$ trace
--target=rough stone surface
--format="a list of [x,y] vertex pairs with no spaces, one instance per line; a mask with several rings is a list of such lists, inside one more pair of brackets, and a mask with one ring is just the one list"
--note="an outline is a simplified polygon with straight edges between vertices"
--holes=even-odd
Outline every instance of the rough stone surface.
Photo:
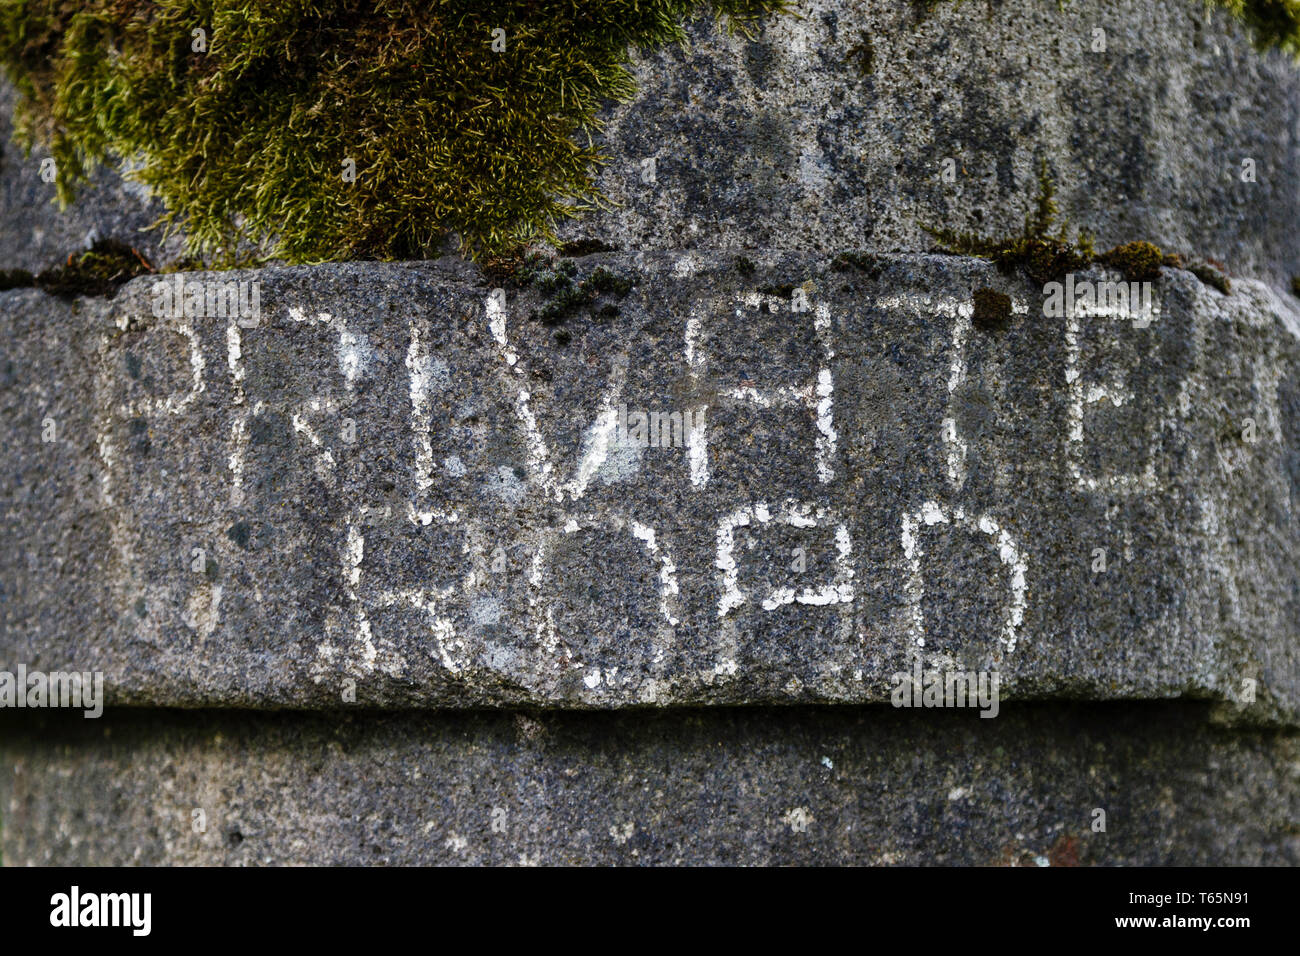
[[[366,705],[608,707],[705,703],[889,701],[893,674],[913,668],[999,672],[1006,699],[1208,697],[1266,720],[1295,720],[1300,592],[1298,303],[1244,280],[1226,297],[1183,271],[1163,270],[1150,317],[1044,316],[1044,291],[979,261],[933,256],[866,258],[851,266],[801,254],[593,256],[572,264],[576,284],[609,274],[628,281],[554,323],[535,318],[559,301],[537,284],[503,292],[464,264],[346,265],[221,274],[220,281],[260,281],[260,320],[154,317],[153,279],[136,280],[113,300],[64,303],[27,290],[1,296],[5,485],[0,532],[0,666],[104,671],[112,703],[332,707],[352,688]],[[632,429],[636,411],[704,415],[655,448],[618,437],[624,406]],[[973,292],[988,287],[1009,296],[1010,315],[973,319]]]
[[[807,0],[748,39],[695,24],[690,47],[637,54],[637,100],[607,110],[609,163],[599,182],[615,203],[566,226],[563,237],[622,248],[521,283],[451,260],[182,275],[166,283],[258,283],[257,318],[157,312],[153,278],[134,281],[111,300],[59,300],[28,289],[0,295],[0,669],[103,671],[110,704],[105,716],[0,710],[0,859],[9,864],[498,863],[1300,864],[1300,302],[1283,290],[1300,267],[1300,77],[1280,56],[1256,56],[1239,26],[1194,2],[942,3],[922,22],[915,4]],[[1106,245],[1140,238],[1225,264],[1235,277],[1228,296],[1170,268],[1153,287],[1158,313],[1045,315],[1045,289],[975,260],[930,255],[925,225],[1007,234],[1031,208],[1039,160],[1048,161],[1065,215]],[[177,260],[179,242],[140,232],[161,210],[111,170],[62,213],[32,158],[6,143],[0,167],[0,268],[52,266],[98,236],[125,239],[159,264]],[[999,713],[889,707],[894,674],[912,668],[999,674]],[[615,441],[623,411],[694,416],[665,447]]]
[[[1219,259],[1236,273],[1284,284],[1300,270],[1300,191],[1300,75],[1282,54],[1256,54],[1244,27],[1197,1],[1009,0],[995,4],[942,0],[923,21],[916,5],[879,0],[799,0],[796,16],[770,18],[753,37],[730,35],[705,17],[690,28],[690,48],[669,47],[636,54],[633,71],[640,91],[632,103],[605,109],[607,164],[597,181],[612,205],[563,225],[565,238],[597,240],[627,250],[698,248],[796,249],[831,254],[847,249],[921,252],[934,247],[926,225],[1001,234],[1019,229],[1037,191],[1038,163],[1045,158],[1059,187],[1062,210],[1075,226],[1090,229],[1104,246],[1143,238],[1184,253]],[[128,240],[162,264],[178,258],[179,243],[139,232],[161,209],[110,169],[63,214],[48,202],[53,187],[39,180],[39,152],[27,160],[8,143],[0,178],[0,267],[42,268],[60,261],[92,232]],[[0,115],[8,117],[12,92],[0,94]],[[1245,160],[1254,162],[1254,182],[1242,182]],[[1105,32],[1105,52],[1093,52],[1097,29]],[[943,180],[945,160],[953,160],[954,181]]]
[[[1207,727],[1204,704],[1008,706],[996,721],[950,711],[923,715],[884,708],[804,708],[604,714],[318,715],[119,712],[101,719],[0,723],[0,810],[5,864],[818,864],[1188,865],[1300,863],[1297,737],[1260,732],[1225,732]],[[194,832],[200,809],[205,832]]]
[[143,187],[124,178],[116,168],[101,168],[79,191],[75,203],[63,210],[55,200],[55,185],[42,177],[42,162],[49,159],[49,152],[38,146],[28,155],[13,139],[11,118],[17,93],[0,77],[0,269],[24,269],[35,272],[63,264],[69,255],[87,249],[96,239],[113,238],[130,244],[157,265],[178,260],[183,246],[179,235],[164,236],[161,229],[149,229],[166,210]]
[[[728,247],[816,250],[928,251],[935,244],[923,226],[1002,234],[1020,230],[1036,192],[1040,160],[1046,159],[1059,188],[1061,208],[1074,226],[1091,230],[1103,246],[1144,239],[1184,253],[1220,259],[1236,272],[1281,281],[1300,271],[1300,190],[1300,74],[1283,55],[1259,56],[1235,20],[1198,2],[1151,3],[1098,0],[937,3],[923,22],[915,4],[880,1],[800,0],[797,17],[771,18],[754,38],[729,34],[704,20],[693,30],[690,50],[668,47],[637,58],[637,99],[606,111],[609,163],[598,182],[615,207],[566,226],[564,232],[630,250]],[[1243,160],[1254,160],[1255,182],[1242,182]],[[953,159],[956,181],[944,182],[944,161]],[[1105,52],[1092,52],[1097,30],[1104,31]],[[653,183],[643,174],[653,158]]]

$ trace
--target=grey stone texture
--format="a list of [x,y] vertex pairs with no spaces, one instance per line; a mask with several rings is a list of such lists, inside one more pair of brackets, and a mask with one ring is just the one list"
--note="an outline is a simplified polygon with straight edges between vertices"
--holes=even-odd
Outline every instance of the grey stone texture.
[[[367,706],[620,706],[887,701],[900,670],[998,671],[1007,699],[1201,696],[1287,724],[1296,716],[1300,451],[1295,430],[1300,303],[1244,280],[1227,297],[1180,270],[1162,270],[1149,314],[1045,316],[1044,289],[978,260],[930,256],[863,258],[854,265],[803,255],[661,254],[593,256],[570,264],[569,288],[612,287],[556,322],[542,317],[566,296],[552,272],[519,289],[460,264],[352,264],[134,280],[112,300],[65,303],[28,290],[3,295],[5,501],[1,664],[104,671],[113,704],[333,707],[351,690]],[[259,318],[155,317],[159,292],[178,283],[260,282]],[[976,289],[1005,293],[1011,311],[993,319],[973,314]],[[660,417],[659,448],[635,430],[638,412]]]
[[[1255,54],[1240,27],[1195,2],[941,3],[924,19],[913,4],[808,0],[747,38],[695,23],[690,46],[636,54],[637,99],[606,111],[609,160],[599,182],[614,203],[564,226],[563,237],[617,248],[506,276],[460,262],[356,263],[139,278],[108,299],[58,299],[30,289],[0,295],[0,670],[102,671],[109,705],[101,720],[40,710],[0,711],[0,853],[5,864],[493,863],[1290,864],[1300,863],[1297,722],[1300,705],[1300,301],[1285,289],[1299,266],[1300,79],[1280,56]],[[1114,299],[1058,315],[1044,286],[975,259],[934,255],[925,225],[996,234],[1018,230],[1035,197],[1039,161],[1048,162],[1065,216],[1106,245],[1140,238],[1223,265],[1234,277],[1227,295],[1182,269],[1162,268],[1148,308],[1126,315]],[[127,240],[159,265],[178,259],[178,241],[140,232],[161,210],[111,170],[62,213],[31,159],[6,141],[0,173],[0,267],[46,268],[98,236]],[[897,673],[997,673],[998,710],[891,708]],[[665,442],[641,442],[639,414],[666,416]],[[225,284],[250,307],[248,314],[215,314]],[[1117,291],[1120,274],[1098,269],[1073,277]],[[186,292],[213,296],[186,314]]]
[[0,738],[3,856],[6,865],[527,864],[968,865],[1294,865],[1300,862],[1296,737],[1254,730],[1228,733],[1208,727],[1204,705],[1181,702],[1110,705],[1011,705],[994,721],[963,712],[917,714],[884,707],[679,710],[616,713],[300,714],[117,712],[98,721],[41,719]]
[[[1003,233],[1019,229],[1036,193],[1039,161],[1046,160],[1058,187],[1062,211],[1074,227],[1088,229],[1104,247],[1141,238],[1188,255],[1219,260],[1234,273],[1284,284],[1300,270],[1300,244],[1293,226],[1300,214],[1300,76],[1283,54],[1258,55],[1246,30],[1221,10],[1190,0],[939,2],[923,17],[920,5],[882,0],[798,0],[795,16],[770,18],[750,36],[729,33],[706,16],[690,26],[690,45],[636,52],[632,67],[639,91],[632,102],[604,109],[606,165],[596,179],[609,203],[561,226],[563,238],[595,240],[629,251],[685,249],[781,249],[833,254],[844,249],[919,253],[935,247],[925,227]],[[142,231],[163,211],[145,192],[108,169],[63,213],[49,202],[54,188],[39,178],[40,150],[26,160],[1,128],[5,142],[0,187],[0,267],[43,268],[61,261],[91,234],[123,238],[161,265],[180,258],[179,239]],[[8,116],[13,92],[0,92],[0,115]]]
[[[1282,281],[1300,271],[1300,243],[1293,225],[1300,217],[1300,76],[1285,56],[1256,54],[1247,32],[1222,11],[1194,2],[1027,1],[939,3],[922,20],[917,3],[800,0],[797,17],[769,19],[755,36],[731,35],[704,19],[692,32],[690,47],[648,51],[636,58],[636,100],[606,111],[609,163],[597,181],[615,207],[564,226],[565,236],[597,239],[623,249],[783,248],[834,254],[840,250],[927,251],[935,245],[924,226],[1002,235],[1019,229],[1030,208],[1042,159],[1057,183],[1062,211],[1074,227],[1090,230],[1103,247],[1135,240],[1221,261],[1237,273]],[[653,182],[646,182],[646,161],[654,159]],[[952,160],[953,181],[943,180],[946,160]],[[1242,182],[1250,160],[1255,182]]]
[[55,185],[42,175],[42,163],[50,159],[48,151],[37,144],[28,154],[13,137],[12,113],[18,93],[0,75],[0,269],[22,269],[35,272],[63,264],[69,255],[86,249],[98,239],[116,238],[136,248],[156,267],[180,260],[183,244],[180,234],[164,235],[162,228],[151,228],[166,211],[144,186],[123,177],[121,166],[101,168],[78,191],[74,203],[63,209],[55,199]]

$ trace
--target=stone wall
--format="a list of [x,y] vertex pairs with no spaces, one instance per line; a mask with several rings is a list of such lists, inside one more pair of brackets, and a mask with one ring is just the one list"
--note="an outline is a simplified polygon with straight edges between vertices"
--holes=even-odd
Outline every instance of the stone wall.
[[[1300,79],[1282,58],[1255,54],[1238,28],[1194,3],[942,4],[922,23],[908,5],[811,0],[749,39],[697,24],[691,48],[637,54],[638,99],[608,111],[606,191],[618,204],[570,223],[565,235],[615,248],[507,274],[460,262],[348,263],[140,277],[109,298],[59,299],[31,289],[0,292],[0,671],[101,673],[107,710],[98,720],[34,710],[0,712],[0,843],[7,863],[451,862],[1296,863],[1296,729],[1300,703],[1300,299],[1296,299]],[[1045,159],[1068,217],[1106,243],[1146,238],[1231,272],[1228,291],[1171,266],[1145,286],[1101,267],[1066,278],[1072,295],[977,259],[934,254],[925,224],[995,233],[1018,229],[1032,202]],[[153,207],[111,174],[66,213],[44,207],[34,163],[7,146],[0,178],[1,265],[47,266],[90,233],[129,239],[161,264],[179,256],[177,241],[135,236]],[[958,673],[979,691],[964,709],[933,708],[923,690]]]

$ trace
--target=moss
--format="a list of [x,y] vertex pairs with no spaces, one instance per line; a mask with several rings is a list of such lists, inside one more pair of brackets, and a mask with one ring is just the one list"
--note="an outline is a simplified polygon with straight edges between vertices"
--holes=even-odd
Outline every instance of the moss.
[[1012,306],[1010,296],[989,288],[975,289],[973,297],[974,301],[972,320],[974,327],[986,332],[1000,331],[1007,325],[1012,313]]
[[148,262],[134,249],[125,243],[112,239],[100,239],[91,248],[81,253],[69,255],[64,265],[45,270],[35,275],[25,270],[17,269],[0,271],[0,291],[23,287],[37,287],[50,294],[66,298],[81,296],[113,296],[121,285],[133,278],[153,271]]
[[1098,257],[1099,261],[1122,272],[1129,281],[1153,280],[1159,277],[1159,270],[1165,263],[1167,258],[1161,249],[1151,243],[1143,241],[1134,241],[1116,247]]
[[593,294],[612,294],[621,298],[627,295],[632,287],[632,281],[628,278],[616,275],[604,267],[597,267],[582,285]]
[[1226,296],[1231,293],[1231,283],[1225,273],[1217,267],[1209,263],[1199,262],[1191,264],[1187,267],[1201,282],[1217,290]]
[[1278,48],[1294,56],[1300,56],[1300,0],[1213,0],[1216,4],[1226,9],[1251,29],[1256,46],[1260,49]]
[[1130,241],[1099,254],[1094,250],[1092,236],[1081,230],[1073,241],[1068,237],[1068,226],[1063,221],[1059,229],[1051,231],[1059,215],[1053,180],[1043,159],[1038,177],[1039,189],[1033,212],[1028,216],[1021,233],[999,238],[989,238],[952,230],[924,228],[938,241],[943,251],[992,259],[1005,273],[1022,269],[1035,281],[1042,284],[1099,263],[1121,271],[1128,281],[1147,281],[1157,279],[1162,266],[1183,268],[1182,256],[1164,252],[1158,245],[1145,241]]
[[550,259],[542,253],[534,252],[525,256],[505,257],[494,257],[485,261],[482,266],[485,278],[489,284],[518,290],[528,287],[545,271],[549,268]]
[[[631,278],[618,275],[603,267],[596,268],[584,279],[577,279],[577,266],[570,260],[562,260],[553,267],[533,267],[530,283],[550,297],[544,305],[530,314],[531,319],[549,325],[558,324],[580,309],[594,304],[601,296],[624,298],[635,285]],[[606,301],[595,313],[600,318],[612,318],[619,314],[618,307]]]
[[[635,88],[626,66],[630,49],[684,41],[683,20],[710,9],[740,29],[785,6],[786,0],[449,0],[433,4],[402,0],[314,0],[85,0],[0,0],[0,58],[22,95],[17,125],[24,144],[47,143],[56,161],[58,194],[65,203],[97,163],[129,159],[138,164],[133,175],[165,201],[167,226],[184,225],[190,253],[222,262],[276,256],[299,262],[349,258],[413,258],[439,254],[449,235],[458,235],[465,253],[480,258],[503,255],[539,239],[553,241],[557,221],[602,201],[592,179],[600,156],[596,112],[604,102],[631,98]],[[207,48],[195,50],[197,30],[203,30]]]
[[1291,278],[1291,282],[1290,284],[1292,293],[1298,297],[1300,297],[1300,275],[1296,275]]
[[1064,221],[1056,232],[1051,232],[1060,211],[1055,198],[1056,190],[1045,159],[1040,162],[1038,181],[1039,188],[1033,210],[1027,217],[1021,233],[999,238],[985,238],[972,233],[924,227],[938,242],[944,251],[991,259],[1006,273],[1022,269],[1040,285],[1069,272],[1085,269],[1095,258],[1091,237],[1081,231],[1073,241],[1068,236],[1068,226]]
[[8,270],[0,270],[0,291],[5,291],[17,288],[31,287],[35,285],[35,279],[32,273],[21,269],[12,269]]
[[532,281],[543,293],[551,295],[563,295],[574,287],[573,279],[578,271],[576,263],[568,259],[561,259],[557,264],[537,270]]
[[[190,256],[223,265],[278,256],[295,262],[350,258],[416,258],[439,254],[454,235],[465,253],[482,260],[511,256],[539,239],[553,242],[558,221],[604,203],[592,178],[600,161],[598,108],[607,101],[629,99],[635,91],[626,64],[629,50],[684,41],[683,21],[709,9],[740,30],[790,5],[790,0],[447,0],[432,4],[403,0],[314,0],[85,0],[0,0],[0,60],[19,90],[18,133],[24,144],[46,143],[56,160],[58,196],[65,204],[95,165],[130,159],[136,177],[164,200],[167,227],[184,226]],[[1212,0],[1249,25],[1258,44],[1300,55],[1300,0]],[[1015,256],[1037,272],[1069,266],[1071,249],[1053,236],[1025,236]],[[846,57],[864,75],[875,70],[874,38],[863,32]],[[911,0],[920,20],[950,0]],[[578,242],[561,252],[581,256],[599,246]],[[200,29],[208,45],[196,49]]]

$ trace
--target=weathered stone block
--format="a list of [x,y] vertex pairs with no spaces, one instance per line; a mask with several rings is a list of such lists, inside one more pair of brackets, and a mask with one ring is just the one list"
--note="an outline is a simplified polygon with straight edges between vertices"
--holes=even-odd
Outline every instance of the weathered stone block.
[[[27,291],[3,296],[6,458],[18,481],[4,507],[5,616],[0,662],[59,667],[88,656],[105,671],[113,702],[330,707],[352,691],[368,705],[612,707],[704,703],[889,701],[900,671],[997,672],[1005,698],[1210,697],[1235,712],[1292,722],[1298,695],[1295,626],[1300,619],[1296,383],[1300,311],[1261,282],[1239,281],[1227,296],[1169,268],[1147,291],[1149,309],[1126,315],[1113,303],[1051,316],[1052,293],[974,260],[926,256],[861,258],[856,266],[799,253],[755,258],[696,253],[593,256],[573,264],[570,286],[607,289],[553,322],[564,280],[501,288],[464,264],[345,265],[186,276],[182,281],[260,283],[260,314],[250,317],[154,316],[154,280],[135,280],[115,300],[67,305]],[[974,293],[987,288],[1007,296],[1008,314],[974,321]],[[1121,277],[1097,271],[1070,281],[1113,284]],[[44,417],[60,423],[57,441],[41,442]]]
[[1207,726],[1204,705],[1180,703],[1010,705],[995,721],[953,712],[921,715],[882,708],[752,708],[600,714],[297,714],[115,712],[97,722],[44,716],[0,737],[3,860],[10,865],[454,865],[677,864],[710,865],[1280,865],[1300,863],[1295,736],[1255,731],[1226,732]]

